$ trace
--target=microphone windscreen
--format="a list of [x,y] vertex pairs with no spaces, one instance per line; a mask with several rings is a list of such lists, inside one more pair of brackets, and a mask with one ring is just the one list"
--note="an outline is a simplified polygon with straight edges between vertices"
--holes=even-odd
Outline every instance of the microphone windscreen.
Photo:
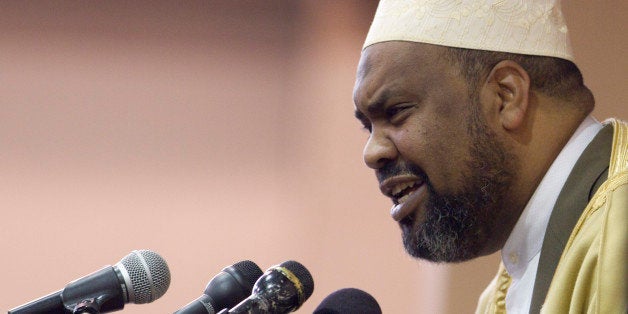
[[311,273],[301,264],[293,260],[289,260],[280,264],[278,267],[287,269],[297,277],[293,279],[299,282],[294,284],[302,288],[302,294],[300,297],[302,304],[306,300],[312,295],[314,288],[314,282]]
[[163,296],[167,290],[170,284],[170,272],[167,264],[163,258],[158,254],[149,250],[135,250],[123,258],[116,266],[123,276],[127,286],[129,297],[129,301],[138,304],[149,303]]
[[257,264],[249,260],[243,260],[231,266],[235,272],[232,272],[230,266],[222,270],[226,271],[235,276],[242,277],[242,279],[247,286],[246,288],[251,287],[247,290],[251,290],[257,280],[264,274]]
[[373,296],[366,292],[355,288],[344,288],[334,292],[325,298],[314,311],[313,314],[382,314],[381,308]]

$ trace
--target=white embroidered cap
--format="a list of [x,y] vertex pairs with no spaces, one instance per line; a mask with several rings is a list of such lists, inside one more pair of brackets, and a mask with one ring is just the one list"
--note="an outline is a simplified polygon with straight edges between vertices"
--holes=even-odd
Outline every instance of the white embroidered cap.
[[573,55],[567,29],[560,5],[560,0],[380,0],[377,10],[363,47],[364,48],[376,43],[387,41],[412,41],[452,47],[557,57],[573,61]]

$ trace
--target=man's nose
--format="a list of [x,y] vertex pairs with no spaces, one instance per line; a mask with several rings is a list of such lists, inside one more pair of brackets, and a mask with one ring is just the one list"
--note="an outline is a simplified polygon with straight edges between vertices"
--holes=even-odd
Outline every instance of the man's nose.
[[376,132],[373,130],[364,148],[363,155],[364,160],[367,166],[373,169],[379,169],[397,157],[397,151],[393,142],[382,132]]

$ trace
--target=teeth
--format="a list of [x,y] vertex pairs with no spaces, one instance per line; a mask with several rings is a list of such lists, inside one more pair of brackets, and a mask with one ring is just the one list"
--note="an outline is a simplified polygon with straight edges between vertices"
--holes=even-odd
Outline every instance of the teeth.
[[402,183],[397,185],[394,187],[393,188],[391,192],[391,195],[395,196],[399,193],[405,189],[409,187],[413,187],[415,184],[415,182],[405,182],[407,183]]
[[412,193],[408,193],[397,200],[398,203],[401,204],[405,203],[405,202],[409,197]]

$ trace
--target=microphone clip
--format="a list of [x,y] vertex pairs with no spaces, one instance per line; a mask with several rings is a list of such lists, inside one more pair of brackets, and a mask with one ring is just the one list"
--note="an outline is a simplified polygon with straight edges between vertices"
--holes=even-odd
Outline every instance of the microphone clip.
[[72,314],[99,314],[100,312],[100,305],[96,300],[95,298],[89,298],[77,303],[72,312]]

